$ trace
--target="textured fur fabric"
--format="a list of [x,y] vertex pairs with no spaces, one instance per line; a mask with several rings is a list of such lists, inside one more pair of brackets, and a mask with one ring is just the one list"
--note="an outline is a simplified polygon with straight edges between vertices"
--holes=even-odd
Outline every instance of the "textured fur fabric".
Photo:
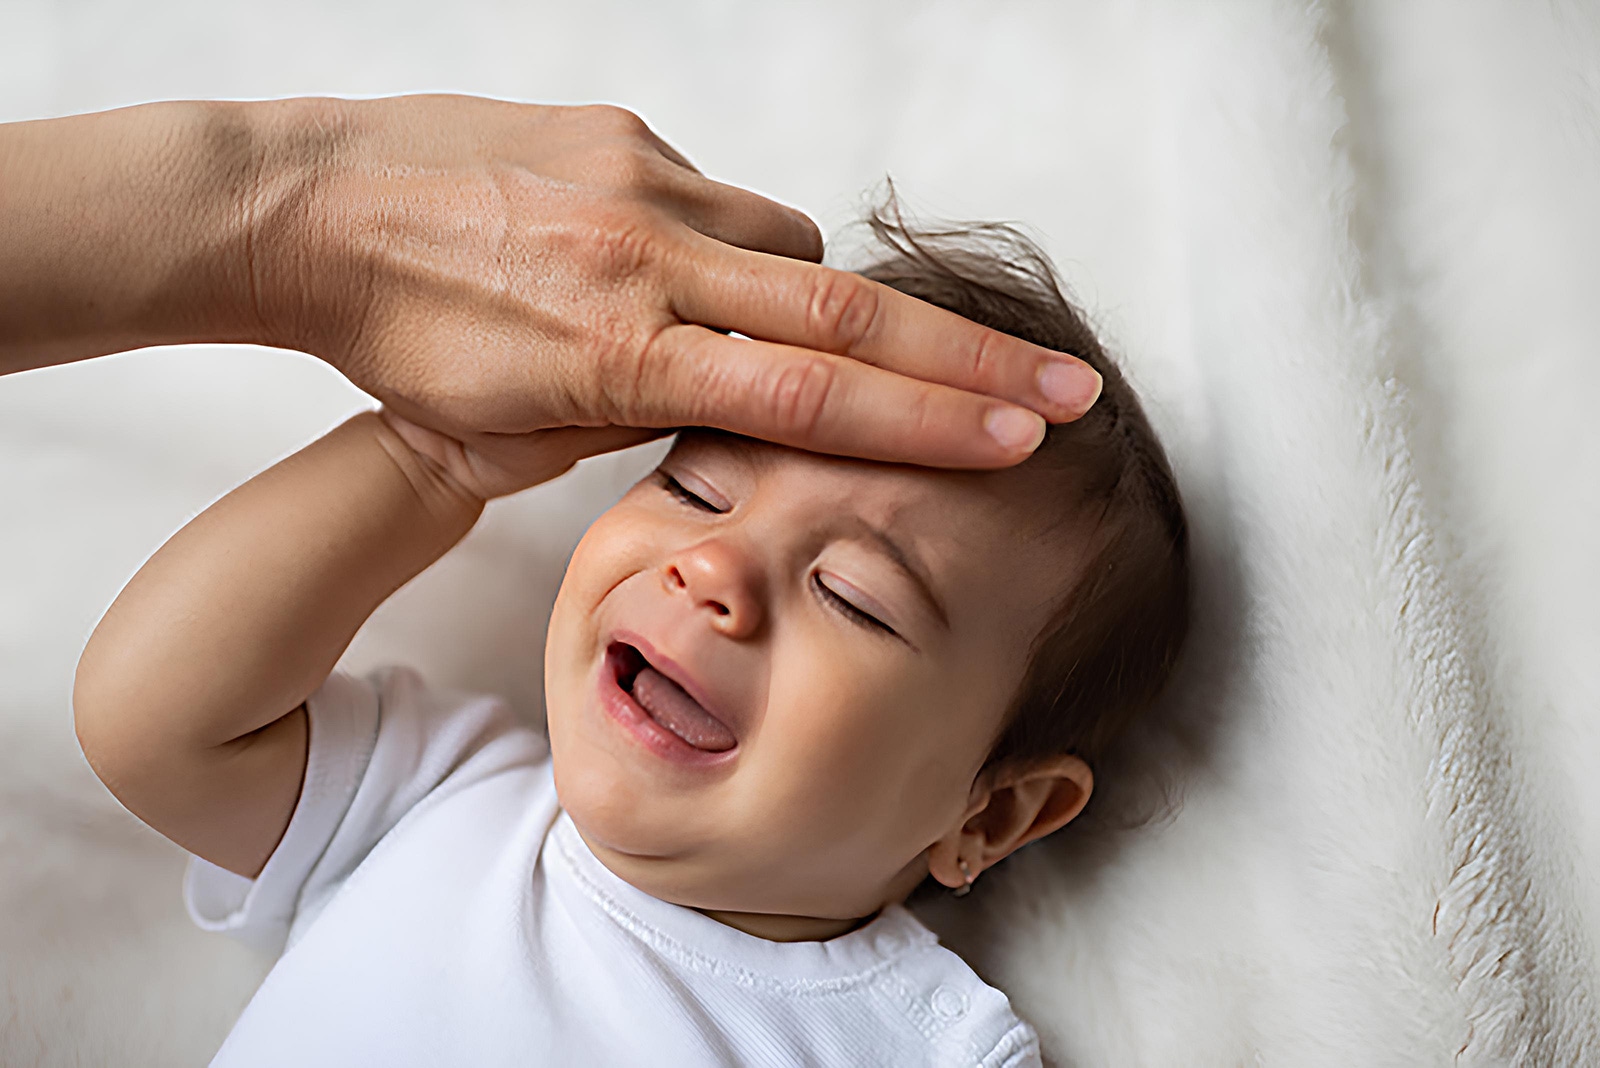
[[[60,5],[24,0],[7,8],[0,40],[0,118],[22,118],[167,97],[454,89],[540,100],[609,99],[636,107],[710,172],[793,201],[836,226],[855,214],[854,195],[891,172],[913,205],[945,216],[1022,219],[1036,228],[1142,389],[1173,455],[1195,528],[1199,602],[1194,639],[1168,703],[1101,778],[1100,821],[1031,849],[984,877],[971,897],[921,902],[921,912],[1039,1027],[1052,1062],[1065,1065],[1575,1065],[1600,1063],[1595,983],[1600,927],[1600,439],[1600,9],[1568,0],[900,3],[455,3]],[[204,1061],[270,963],[188,928],[177,898],[182,856],[118,809],[76,755],[68,705],[72,667],[90,627],[140,561],[204,503],[363,402],[310,360],[253,350],[145,353],[0,382],[0,1064],[166,1064]],[[349,654],[355,666],[402,658],[446,683],[499,690],[537,717],[543,616],[581,526],[650,461],[639,453],[584,464],[574,476],[499,505],[465,544],[386,605]]]

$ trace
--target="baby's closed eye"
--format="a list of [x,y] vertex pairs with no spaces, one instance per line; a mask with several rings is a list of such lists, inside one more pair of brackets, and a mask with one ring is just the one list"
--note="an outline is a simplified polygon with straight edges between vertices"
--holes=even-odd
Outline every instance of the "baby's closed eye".
[[674,476],[659,470],[657,474],[665,491],[684,504],[714,514],[724,514],[729,508],[716,504],[688,488]]
[[[845,595],[831,587],[823,573],[818,572],[813,575],[812,582],[822,600],[838,611],[852,622],[870,629],[878,630],[895,637],[900,637],[895,630],[876,616],[857,605]],[[853,588],[844,583],[846,589],[854,593]],[[833,579],[834,583],[842,580]]]

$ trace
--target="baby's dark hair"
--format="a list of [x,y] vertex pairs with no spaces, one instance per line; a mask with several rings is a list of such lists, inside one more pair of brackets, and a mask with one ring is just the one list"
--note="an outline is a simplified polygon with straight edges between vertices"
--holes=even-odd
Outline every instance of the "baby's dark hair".
[[1187,520],[1167,457],[1137,397],[1080,312],[1065,295],[1054,267],[1035,243],[1011,225],[984,223],[929,227],[907,223],[892,196],[865,220],[882,248],[860,274],[986,326],[1084,360],[1103,376],[1103,391],[1089,413],[1075,422],[1050,426],[1039,450],[1022,465],[1062,487],[1064,510],[1087,519],[1087,553],[1075,577],[1064,574],[1065,592],[1033,645],[1023,680],[984,767],[1019,765],[1070,752],[1095,767],[1126,727],[1155,701],[1171,673],[1188,628],[1190,592]]

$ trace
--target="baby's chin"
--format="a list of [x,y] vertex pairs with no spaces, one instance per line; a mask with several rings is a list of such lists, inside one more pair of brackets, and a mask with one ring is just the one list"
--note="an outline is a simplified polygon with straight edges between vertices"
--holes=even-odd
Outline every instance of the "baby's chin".
[[[556,785],[561,804],[594,856],[617,877],[656,899],[708,913],[855,920],[874,914],[890,900],[876,888],[863,887],[853,893],[840,893],[842,880],[820,880],[789,852],[778,848],[776,857],[742,834],[724,832],[694,819],[694,812],[679,813],[652,802],[648,794],[587,768],[563,765],[559,752],[555,758]],[[721,921],[766,937],[783,937],[714,915]]]
[[692,835],[680,824],[669,832],[617,798],[628,791],[609,791],[606,783],[586,774],[563,775],[557,763],[557,791],[562,806],[594,856],[615,875],[652,897],[687,907],[701,909],[742,909],[750,903],[743,895],[728,892],[728,880],[692,846]]
[[548,713],[553,773],[558,801],[590,846],[602,857],[638,857],[641,861],[671,858],[691,851],[695,844],[692,823],[665,810],[676,807],[613,750],[615,739],[595,739],[591,733],[598,724],[580,722],[586,711],[575,701],[553,701]]

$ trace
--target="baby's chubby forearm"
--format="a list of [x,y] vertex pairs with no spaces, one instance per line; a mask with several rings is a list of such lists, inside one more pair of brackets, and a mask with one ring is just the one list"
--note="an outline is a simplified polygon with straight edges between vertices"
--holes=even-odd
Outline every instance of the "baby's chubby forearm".
[[298,796],[308,732],[301,705],[328,675],[357,630],[379,604],[463,537],[480,515],[484,501],[415,450],[376,413],[361,414],[227,495],[181,530],[148,561],[113,604],[88,643],[79,667],[75,696],[77,728],[88,760],[128,809],[193,852],[245,874],[254,874],[279,839]]
[[201,746],[219,745],[264,726],[299,705],[327,676],[358,628],[383,599],[445,552],[471,528],[484,504],[449,484],[395,435],[375,413],[363,413],[231,492],[181,530],[148,561],[113,604],[93,636],[80,666],[79,698],[92,696],[103,669],[151,705],[145,725],[170,718],[172,731]]

